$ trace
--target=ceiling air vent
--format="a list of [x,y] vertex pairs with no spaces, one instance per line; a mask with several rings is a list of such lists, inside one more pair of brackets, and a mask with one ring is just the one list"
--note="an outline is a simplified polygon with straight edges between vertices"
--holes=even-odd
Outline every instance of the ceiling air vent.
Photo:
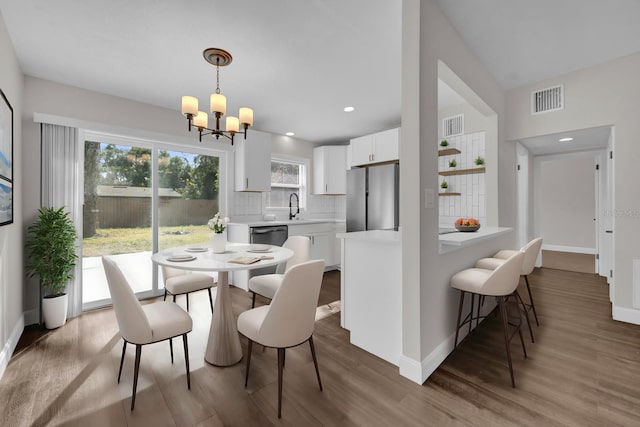
[[563,85],[560,85],[552,87],[533,92],[531,92],[531,115],[561,110],[564,108],[564,94]]
[[443,137],[446,137],[464,134],[464,114],[448,117],[443,119],[442,124],[442,129]]

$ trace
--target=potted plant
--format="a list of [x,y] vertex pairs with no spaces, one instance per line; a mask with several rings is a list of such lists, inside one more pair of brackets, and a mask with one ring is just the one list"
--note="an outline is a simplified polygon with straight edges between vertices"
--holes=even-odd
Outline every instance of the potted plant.
[[442,147],[447,147],[449,144],[447,140],[445,139],[443,140],[441,140],[440,145]]
[[446,192],[447,190],[448,192],[448,184],[446,180],[443,180],[441,184],[440,185],[441,189]]
[[68,281],[73,278],[72,271],[76,264],[75,244],[77,237],[75,226],[68,213],[62,208],[47,207],[40,208],[37,221],[27,229],[27,241],[26,245],[27,259],[26,271],[29,277],[39,276],[41,286],[44,291],[42,302],[42,312],[45,325],[48,329],[53,329],[65,324],[67,315],[68,297],[65,291]]
[[214,253],[224,253],[226,249],[226,236],[223,234],[226,228],[226,224],[230,221],[228,217],[221,218],[219,211],[208,222],[208,228],[212,230],[214,233],[211,239]]
[[485,163],[484,159],[480,156],[478,156],[475,160],[475,164],[479,166],[484,165]]
[[449,167],[454,168],[457,166],[457,163],[455,159],[453,159],[449,161]]

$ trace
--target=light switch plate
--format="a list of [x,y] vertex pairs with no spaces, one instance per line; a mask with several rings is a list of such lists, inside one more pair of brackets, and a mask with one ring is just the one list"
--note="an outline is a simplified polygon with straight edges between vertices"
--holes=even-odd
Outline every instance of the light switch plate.
[[428,188],[424,190],[424,203],[425,209],[430,209],[435,208],[435,193],[433,189]]

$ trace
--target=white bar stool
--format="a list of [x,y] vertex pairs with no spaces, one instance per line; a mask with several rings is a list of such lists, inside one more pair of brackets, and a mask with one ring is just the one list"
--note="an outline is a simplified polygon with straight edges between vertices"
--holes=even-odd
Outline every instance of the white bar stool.
[[[497,300],[503,323],[504,338],[512,386],[515,387],[510,346],[510,342],[516,331],[520,338],[525,358],[527,357],[526,350],[520,326],[522,322],[518,307],[518,324],[510,323],[507,314],[506,301],[516,290],[525,253],[518,251],[493,270],[478,268],[470,268],[459,272],[453,275],[450,281],[452,287],[461,291],[457,321],[454,348],[456,347],[460,328],[467,323],[471,323],[486,316],[473,315],[473,301],[474,295],[485,296],[495,296]],[[472,297],[472,307],[470,312],[461,323],[461,319],[465,293],[470,293]],[[514,332],[509,335],[509,326],[516,326]]]

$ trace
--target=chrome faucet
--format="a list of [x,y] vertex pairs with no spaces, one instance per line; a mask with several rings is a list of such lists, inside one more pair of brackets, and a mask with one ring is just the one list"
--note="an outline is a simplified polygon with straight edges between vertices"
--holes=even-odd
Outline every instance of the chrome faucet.
[[[299,199],[297,193],[291,193],[289,199],[289,220],[291,220],[295,218],[300,213],[299,204]],[[296,200],[296,212],[294,215],[292,212],[292,197],[295,196]]]

